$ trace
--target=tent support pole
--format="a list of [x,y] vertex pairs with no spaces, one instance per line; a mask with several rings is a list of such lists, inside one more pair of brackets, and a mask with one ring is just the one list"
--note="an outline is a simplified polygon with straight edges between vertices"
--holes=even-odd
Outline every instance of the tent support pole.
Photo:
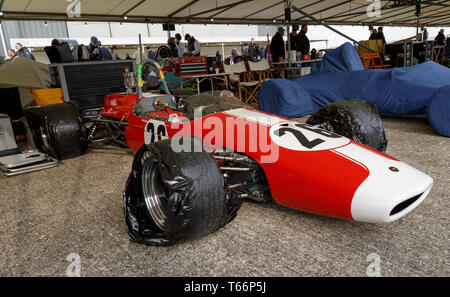
[[[290,60],[289,50],[291,49],[290,32],[290,25],[291,21],[290,19],[286,19],[286,14],[285,17],[285,22],[287,37],[287,49],[286,47],[287,58],[288,66],[291,61]],[[285,9],[289,9],[289,13],[291,11],[292,1],[293,0],[285,0]]]
[[142,43],[141,34],[137,35],[139,36],[139,48],[140,60],[142,63],[143,59],[143,52]]
[[[6,41],[3,29],[3,24],[4,23],[0,22],[0,36],[4,51],[5,58],[7,55],[8,57],[8,53],[9,45],[6,44]],[[10,40],[9,41],[10,43]]]

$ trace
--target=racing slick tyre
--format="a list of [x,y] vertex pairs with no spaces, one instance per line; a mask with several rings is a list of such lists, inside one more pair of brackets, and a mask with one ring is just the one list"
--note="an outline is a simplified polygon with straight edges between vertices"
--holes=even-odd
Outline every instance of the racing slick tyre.
[[351,100],[340,101],[322,107],[309,117],[306,123],[312,125],[322,125],[327,130],[341,135],[385,153],[387,142],[383,124],[379,115],[377,107],[373,104],[362,100],[351,99]]
[[[232,221],[235,217],[242,203],[242,199],[233,194],[225,185],[223,177],[212,155],[202,149],[194,152],[175,152],[171,146],[171,140],[167,139],[141,148],[135,156],[131,173],[128,179],[123,196],[124,213],[129,235],[132,241],[149,245],[164,246],[203,236],[213,232]],[[176,138],[183,144],[203,143],[195,137]]]
[[29,126],[31,130],[36,148],[40,151],[60,160],[71,158],[84,154],[88,148],[88,132],[80,115],[79,109],[77,103],[62,103],[58,104],[52,104],[43,106],[31,107],[25,109],[25,114]]

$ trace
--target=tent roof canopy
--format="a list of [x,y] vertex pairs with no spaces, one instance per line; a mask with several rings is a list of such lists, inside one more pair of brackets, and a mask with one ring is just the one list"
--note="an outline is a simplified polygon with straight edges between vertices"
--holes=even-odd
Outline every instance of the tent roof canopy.
[[[174,1],[162,0],[0,0],[0,10],[3,14],[0,19],[58,20],[77,21],[106,21],[152,23],[172,23],[179,24],[183,23],[218,24],[284,24],[284,18],[285,0],[178,0]],[[416,26],[417,22],[415,2],[419,0],[291,0],[293,5],[325,23],[331,25],[369,25]],[[420,19],[420,24],[427,26],[450,26],[450,1],[436,0],[421,0],[422,7]],[[292,23],[296,24],[305,23],[315,24],[311,19],[301,14],[298,10],[292,9],[291,14]],[[369,5],[375,5],[379,2],[380,15],[370,17],[367,12]],[[71,5],[74,9],[67,9]]]

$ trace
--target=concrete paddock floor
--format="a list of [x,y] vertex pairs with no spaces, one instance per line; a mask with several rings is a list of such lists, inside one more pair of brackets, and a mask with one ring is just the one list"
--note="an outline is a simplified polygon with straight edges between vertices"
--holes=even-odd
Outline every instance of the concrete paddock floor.
[[83,156],[65,161],[56,168],[9,178],[0,178],[1,197],[0,202],[0,276],[65,276],[70,262],[66,259],[70,253],[77,253],[81,258],[81,276],[366,276],[367,266],[375,261],[367,256],[373,252],[379,255],[382,276],[450,276],[449,265],[450,199],[449,194],[450,138],[437,136],[424,118],[398,117],[382,117],[389,142],[387,153],[434,177],[434,185],[430,194],[418,208],[405,217],[391,224],[366,224],[318,216],[288,209],[272,203],[265,204],[250,202],[244,203],[235,220],[220,230],[208,236],[172,247],[150,247],[130,242],[124,224],[121,194],[130,171],[133,155],[126,149],[98,145]]

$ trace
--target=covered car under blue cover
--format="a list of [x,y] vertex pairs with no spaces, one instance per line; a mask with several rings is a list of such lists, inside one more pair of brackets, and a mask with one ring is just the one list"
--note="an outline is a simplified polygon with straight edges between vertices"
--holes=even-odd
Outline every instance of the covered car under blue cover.
[[342,45],[324,56],[319,68],[319,72],[347,72],[360,70],[364,70],[364,67],[360,58],[355,48],[351,44],[347,42]]
[[[447,116],[450,111],[445,103],[450,99],[449,89],[444,87],[450,85],[450,69],[433,62],[428,62],[405,68],[383,69],[369,69],[357,70],[362,68],[362,64],[358,65],[355,59],[356,51],[352,45],[348,43],[325,55],[321,69],[315,73],[298,79],[289,84],[283,79],[277,79],[266,82],[262,85],[259,95],[259,107],[263,111],[286,117],[296,117],[310,114],[321,107],[334,102],[350,99],[359,99],[374,103],[378,108],[380,114],[417,115],[427,113],[427,106],[437,91],[440,91],[439,106],[448,109],[443,112],[434,108],[428,109],[429,120],[436,132],[442,135],[449,136],[448,132],[450,123]],[[301,98],[294,94],[309,94]]]
[[441,135],[445,136],[450,137],[450,84],[438,90],[431,99],[427,107],[427,117],[429,122],[436,132]]
[[308,92],[303,88],[298,86],[295,81],[291,81],[286,79],[273,79],[262,84],[258,97],[259,109],[274,114],[290,118],[298,117],[306,114],[310,114],[317,110],[317,108],[314,104]]

